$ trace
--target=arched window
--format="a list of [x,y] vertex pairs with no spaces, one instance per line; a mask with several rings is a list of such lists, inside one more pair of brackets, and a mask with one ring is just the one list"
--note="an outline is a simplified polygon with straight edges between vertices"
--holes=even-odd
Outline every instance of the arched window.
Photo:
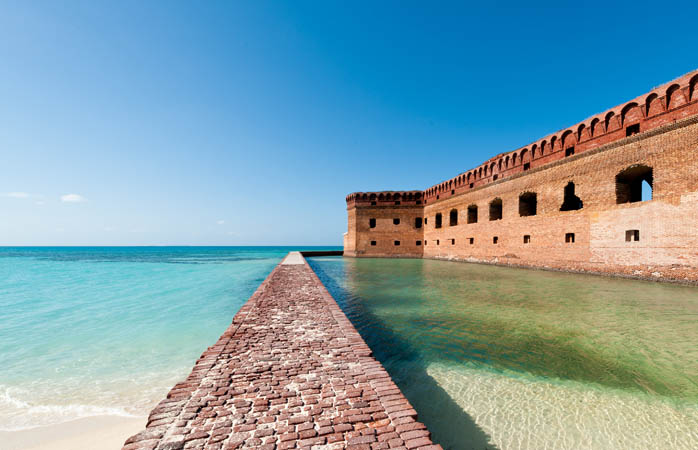
[[489,205],[489,221],[501,220],[503,215],[503,207],[501,198],[495,198]]
[[449,214],[449,226],[456,226],[458,223],[458,212],[456,209],[452,209]]
[[545,153],[547,145],[547,141],[545,140],[543,140],[540,147],[540,153],[542,157]]
[[512,155],[512,167],[516,166],[517,162],[517,155],[518,154],[514,153]]
[[467,209],[467,223],[469,224],[473,223],[477,223],[478,219],[478,210],[477,205],[472,204],[474,205],[469,205]]
[[519,213],[521,217],[531,216],[535,216],[537,213],[537,194],[532,192],[525,192],[519,196]]
[[[652,168],[644,165],[635,165],[627,168],[616,175],[616,203],[619,204],[644,201],[652,199],[653,176],[653,172]],[[647,183],[644,186],[644,196],[643,193],[643,183]]]
[[637,113],[633,118],[633,109],[637,108],[638,104],[635,102],[631,102],[624,107],[621,113],[621,118],[622,126],[627,126],[629,123],[639,121],[641,117],[637,117]]
[[569,182],[564,189],[564,196],[563,203],[559,211],[566,211],[579,210],[583,208],[583,203],[581,199],[575,195],[575,185],[573,182]]
[[531,152],[531,159],[533,160],[536,156],[537,145],[535,143],[532,147]]
[[586,127],[585,124],[580,124],[577,130],[577,134],[576,139],[577,137],[577,142],[581,142],[583,136],[583,132]]

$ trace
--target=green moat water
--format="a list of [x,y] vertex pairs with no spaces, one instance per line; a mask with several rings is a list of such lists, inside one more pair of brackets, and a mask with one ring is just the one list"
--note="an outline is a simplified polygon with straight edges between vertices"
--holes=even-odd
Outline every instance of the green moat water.
[[429,427],[436,441],[448,448],[551,449],[643,449],[649,448],[698,449],[698,288],[637,281],[428,260],[315,258],[309,261],[327,287]]

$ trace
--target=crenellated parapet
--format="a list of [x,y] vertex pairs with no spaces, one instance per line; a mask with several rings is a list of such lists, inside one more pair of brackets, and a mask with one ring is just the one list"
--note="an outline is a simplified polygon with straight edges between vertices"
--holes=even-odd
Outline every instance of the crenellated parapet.
[[585,120],[570,127],[544,137],[528,145],[513,151],[500,154],[488,160],[480,166],[462,173],[455,177],[432,186],[424,191],[424,203],[429,203],[480,187],[501,179],[529,170],[617,141],[657,128],[698,113],[698,71],[693,71],[655,89],[628,102],[592,116]]
[[346,197],[347,207],[350,208],[358,206],[400,206],[404,205],[408,206],[423,205],[423,191],[382,191],[380,192],[358,192],[350,194]]

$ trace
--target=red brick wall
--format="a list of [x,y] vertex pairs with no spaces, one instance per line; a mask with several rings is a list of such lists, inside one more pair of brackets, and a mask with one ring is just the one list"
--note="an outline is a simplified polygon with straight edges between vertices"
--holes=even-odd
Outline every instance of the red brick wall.
[[[348,256],[400,256],[441,258],[613,273],[657,278],[698,280],[698,154],[698,75],[691,73],[625,105],[596,116],[570,129],[539,141],[536,145],[494,158],[477,169],[428,189],[417,200],[418,192],[411,191],[412,204],[395,206],[389,193],[356,193],[347,197],[349,224],[344,250]],[[653,169],[653,200],[646,202],[616,204],[616,174],[633,165],[645,165]],[[580,211],[560,211],[566,184],[575,182],[575,193],[584,203]],[[534,191],[537,195],[537,215],[524,217],[519,216],[519,195]],[[489,202],[501,197],[504,217],[496,221],[489,221]],[[468,205],[478,205],[478,223],[466,224]],[[626,230],[640,230],[640,241],[626,242]],[[626,138],[626,126],[640,123],[640,133]],[[458,213],[458,225],[449,226],[449,213],[454,208]],[[414,229],[414,219],[419,215],[428,221],[421,229]],[[435,217],[438,212],[443,216],[443,228],[435,229]],[[565,243],[565,233],[575,233],[575,243]],[[575,146],[574,156],[566,157],[564,149]],[[368,218],[377,218],[377,228],[369,228]],[[402,219],[399,227],[391,224],[394,217]],[[371,195],[384,200],[371,205]],[[398,249],[392,244],[396,239],[402,241]],[[531,164],[527,172],[522,169],[525,163]],[[530,236],[530,241],[524,244],[524,235]]]

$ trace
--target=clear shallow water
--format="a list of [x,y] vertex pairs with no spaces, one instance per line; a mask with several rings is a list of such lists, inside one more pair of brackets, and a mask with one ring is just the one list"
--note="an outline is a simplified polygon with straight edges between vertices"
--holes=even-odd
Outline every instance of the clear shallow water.
[[555,449],[642,449],[651,448],[698,449],[698,288],[636,281],[429,260],[313,258],[311,265],[432,431],[434,438],[446,448]]
[[230,323],[234,315],[283,256],[295,247],[202,247],[62,248],[0,248],[0,430],[15,430],[63,422],[81,417],[104,414],[145,415],[175,383],[187,375],[204,349],[213,344]]

